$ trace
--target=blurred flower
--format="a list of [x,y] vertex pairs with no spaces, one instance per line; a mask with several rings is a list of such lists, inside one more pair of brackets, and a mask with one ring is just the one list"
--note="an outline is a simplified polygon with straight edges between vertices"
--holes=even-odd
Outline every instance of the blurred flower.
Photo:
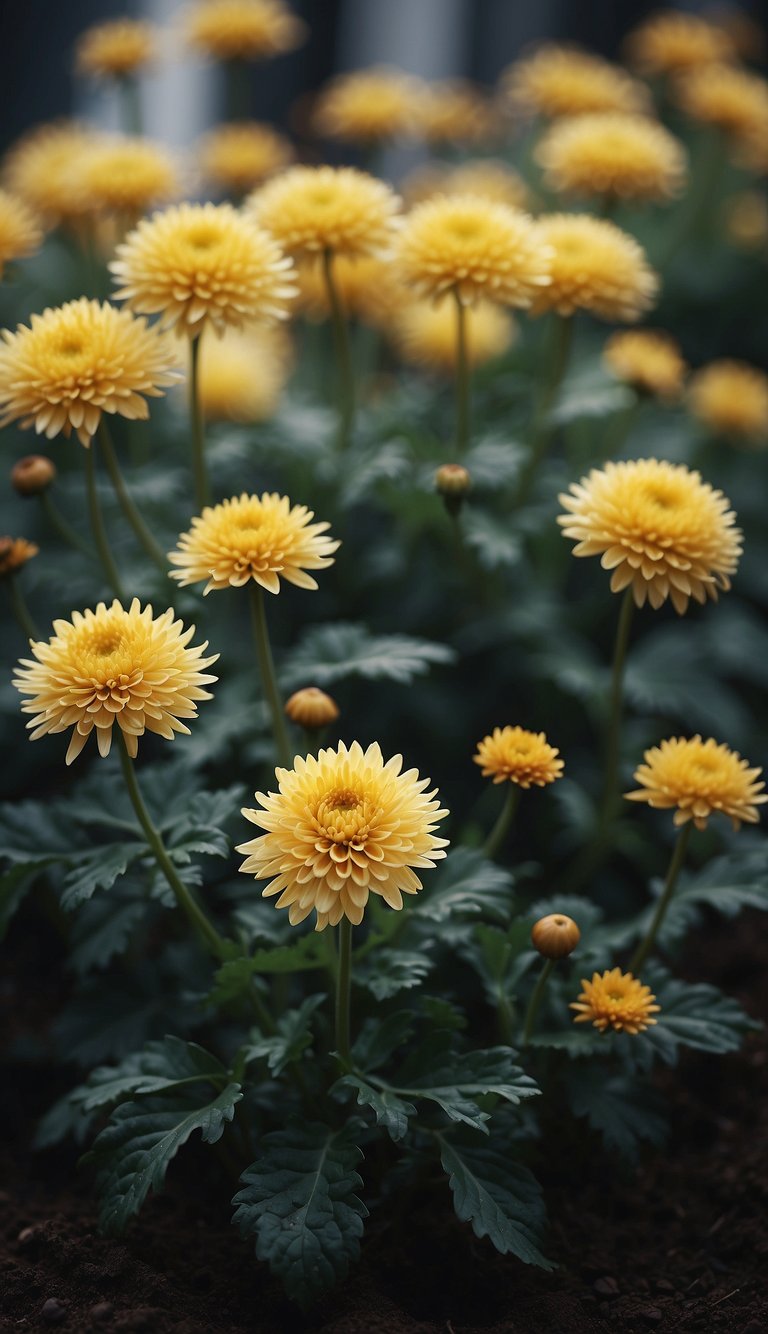
[[[334,259],[333,277],[339,299],[346,316],[374,328],[388,328],[392,319],[403,306],[412,299],[412,294],[393,274],[391,265],[385,257],[377,255],[351,257],[340,255]],[[313,258],[300,261],[296,269],[299,292],[297,306],[309,321],[323,321],[330,317],[327,285],[321,265]]]
[[437,195],[471,195],[524,210],[530,203],[530,191],[527,184],[516,170],[500,159],[473,158],[452,168],[445,163],[429,162],[408,174],[402,182],[401,190],[406,203],[411,207]]
[[569,956],[579,943],[581,932],[576,922],[568,916],[558,913],[545,915],[535,923],[531,932],[531,942],[536,950],[544,957],[550,959],[558,959]]
[[626,49],[629,62],[647,75],[665,74],[732,58],[734,51],[732,40],[722,28],[696,15],[671,9],[654,14],[630,33],[626,41]]
[[559,751],[548,743],[544,733],[534,733],[517,726],[497,727],[478,744],[477,752],[473,758],[474,762],[480,766],[483,777],[491,777],[494,784],[509,781],[525,789],[534,785],[542,787],[552,783],[562,776],[564,762],[559,758]]
[[556,192],[560,192],[646,202],[668,200],[679,194],[685,184],[687,155],[681,143],[660,124],[646,117],[627,113],[605,112],[569,118],[556,122],[543,137],[536,148],[535,157],[545,171],[545,185]]
[[106,756],[111,749],[113,724],[119,725],[129,755],[136,757],[139,737],[147,730],[172,741],[174,734],[190,732],[181,719],[196,717],[198,701],[212,698],[202,687],[218,679],[204,672],[219,656],[203,657],[207,643],[188,648],[196,627],[185,629],[171,608],[155,619],[151,605],[141,609],[137,598],[126,611],[116,598],[109,607],[100,602],[95,611],[73,612],[71,621],[56,620],[50,641],[30,643],[35,660],[21,659],[13,683],[22,695],[32,696],[21,708],[30,715],[31,740],[73,728],[65,762],[69,764],[77,757],[95,727],[100,755]]
[[288,139],[268,125],[253,121],[220,124],[203,137],[198,146],[198,155],[202,172],[205,178],[219,188],[238,196],[245,194],[288,165],[293,159],[293,149]]
[[707,597],[717,601],[718,590],[728,590],[742,550],[742,536],[726,496],[702,481],[700,474],[683,466],[651,458],[606,464],[604,469],[596,469],[558,498],[568,513],[557,518],[565,536],[579,543],[572,552],[576,556],[601,556],[602,567],[613,571],[610,586],[614,593],[631,586],[635,603],[642,607],[647,599],[657,609],[669,597],[678,613],[684,614],[691,596],[703,604]]
[[616,332],[607,340],[603,352],[603,359],[614,375],[634,388],[639,393],[653,396],[672,402],[680,397],[687,368],[675,339],[665,332],[643,328]]
[[89,210],[114,212],[136,218],[154,205],[166,202],[181,192],[181,184],[176,164],[163,145],[138,136],[104,136],[94,141],[81,159],[78,175],[79,188],[87,202]]
[[707,10],[709,20],[725,33],[734,53],[744,61],[763,62],[766,52],[766,34],[760,23],[743,9],[726,1],[722,4],[717,4]]
[[291,695],[285,705],[285,712],[292,721],[308,730],[313,730],[325,727],[339,718],[339,709],[333,698],[317,687],[305,687]]
[[759,820],[758,805],[768,801],[768,795],[763,794],[764,782],[758,781],[762,768],[749,768],[739,754],[710,738],[704,742],[699,734],[690,739],[671,738],[645,752],[643,762],[633,776],[642,787],[625,795],[627,800],[647,802],[653,809],[675,809],[674,826],[682,826],[692,820],[697,829],[705,830],[709,818],[718,811],[731,819],[734,829],[739,830],[741,822],[755,823]]
[[78,39],[75,50],[76,71],[81,74],[104,78],[119,78],[134,74],[154,57],[156,40],[155,31],[150,24],[127,18],[120,18],[95,25],[84,31]]
[[415,894],[423,885],[413,868],[431,867],[445,856],[447,841],[432,832],[448,812],[440,807],[435,791],[426,792],[429,782],[412,769],[402,774],[402,756],[396,755],[385,764],[378,743],[364,750],[356,740],[349,748],[341,741],[336,749],[322,749],[317,756],[297,757],[293,770],[276,769],[279,792],[255,795],[262,809],[243,809],[244,817],[267,832],[236,849],[248,855],[240,870],[261,879],[273,877],[262,893],[264,897],[280,894],[276,907],[288,907],[290,924],[297,925],[316,910],[316,931],[337,925],[344,916],[359,925],[371,893],[380,895],[393,910],[403,908],[402,894]]
[[82,159],[98,139],[96,134],[73,122],[43,124],[21,138],[10,150],[5,160],[4,177],[8,189],[19,196],[46,221],[52,224],[76,225],[88,211],[90,206],[79,179]]
[[312,117],[312,130],[321,136],[355,144],[372,145],[391,141],[408,133],[413,129],[416,110],[422,93],[420,82],[398,69],[377,66],[338,75],[321,90],[315,102]]
[[399,199],[386,183],[353,168],[324,166],[315,167],[296,166],[270,181],[248,199],[246,209],[255,220],[274,236],[287,253],[296,256],[319,255],[326,251],[351,257],[381,252],[391,244],[394,233],[394,219],[399,207]]
[[21,458],[14,466],[11,473],[11,482],[18,495],[25,497],[36,495],[47,489],[55,479],[57,471],[53,462],[45,456],[39,455],[29,455]]
[[536,293],[531,312],[536,315],[552,309],[562,316],[569,316],[582,309],[611,322],[634,322],[652,305],[658,292],[658,278],[648,264],[645,252],[634,238],[611,222],[586,214],[564,213],[543,215],[536,224],[541,241],[550,250],[550,282]]
[[22,538],[13,538],[4,535],[0,540],[0,578],[6,577],[14,573],[35,556],[39,553],[39,547],[34,543]]
[[499,134],[500,128],[498,114],[489,100],[478,87],[466,80],[450,80],[427,85],[420,102],[418,112],[418,128],[430,147],[472,146],[488,142]]
[[[437,371],[451,373],[457,368],[458,352],[456,307],[452,300],[444,298],[435,303],[425,300],[411,302],[395,315],[392,324],[392,338],[403,360]],[[470,366],[479,366],[502,355],[512,344],[515,328],[512,317],[504,310],[489,302],[481,302],[467,309],[465,327],[467,359]]]
[[178,568],[170,574],[182,586],[207,581],[204,591],[243,586],[253,580],[272,594],[280,592],[280,577],[300,588],[315,590],[318,582],[305,571],[326,568],[333,564],[333,554],[341,544],[325,535],[330,525],[326,522],[310,524],[314,513],[302,505],[292,506],[287,497],[265,492],[262,496],[243,494],[203,510],[202,515],[193,519],[191,529],[180,536],[177,549],[169,554],[169,561]]
[[570,1007],[578,1012],[574,1017],[574,1022],[590,1022],[602,1032],[611,1029],[635,1035],[656,1024],[655,1014],[660,1012],[661,1007],[653,1003],[656,999],[648,986],[643,984],[630,973],[624,973],[617,967],[599,974],[595,972],[591,980],[581,979],[582,990],[577,1001],[570,1003]]
[[15,197],[7,191],[0,189],[0,278],[7,262],[29,256],[39,248],[42,242],[42,231],[36,218],[24,201]]
[[74,428],[82,445],[88,447],[104,412],[142,421],[149,416],[145,398],[162,396],[161,389],[178,378],[174,348],[145,321],[110,305],[83,298],[31,317],[31,328],[19,325],[15,333],[3,329],[0,347],[0,426],[15,420],[50,439],[62,432],[68,438]]
[[217,60],[230,60],[239,59],[253,61],[269,58],[294,49],[304,41],[307,29],[305,24],[280,0],[200,0],[187,8],[184,18],[187,37],[191,44]]
[[249,326],[242,330],[230,329],[218,338],[205,333],[200,352],[198,385],[201,409],[207,420],[225,420],[246,423],[266,420],[273,416],[278,406],[291,366],[291,343],[281,329]]
[[722,64],[695,68],[687,72],[676,81],[674,91],[677,102],[690,117],[720,130],[732,139],[737,147],[743,145],[748,155],[753,141],[768,139],[768,80],[732,65]]
[[732,243],[742,249],[759,251],[768,248],[768,201],[763,193],[757,190],[745,190],[730,196],[725,202],[725,217],[728,236]]
[[294,292],[292,262],[284,257],[273,237],[227,204],[184,204],[142,220],[117,249],[117,258],[109,266],[119,286],[115,298],[127,300],[132,308],[146,314],[162,313],[162,324],[194,337],[207,325],[220,332],[256,319],[267,322],[286,318]]
[[768,375],[752,366],[736,360],[722,359],[710,363],[692,376],[688,394],[690,412],[712,432],[729,436],[747,443],[759,444],[768,441]]
[[595,55],[574,47],[547,44],[511,66],[502,74],[501,91],[514,111],[551,118],[600,111],[642,112],[650,107],[650,97],[646,88],[628,75],[625,71]]
[[442,465],[436,470],[434,480],[437,493],[450,500],[463,499],[471,489],[472,483],[470,472],[463,466],[455,463],[447,463]]

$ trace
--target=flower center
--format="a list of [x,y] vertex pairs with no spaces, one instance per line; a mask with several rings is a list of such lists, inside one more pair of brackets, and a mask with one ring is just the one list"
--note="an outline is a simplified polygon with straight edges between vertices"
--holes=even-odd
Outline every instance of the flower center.
[[368,831],[368,812],[364,801],[360,794],[349,788],[338,788],[333,790],[319,803],[315,815],[316,821],[324,836],[336,843],[347,843],[365,837]]
[[213,249],[219,244],[220,238],[218,232],[207,224],[203,223],[189,230],[187,237],[187,242],[192,249],[198,251],[207,251]]
[[477,220],[473,218],[455,218],[450,224],[453,235],[458,239],[464,241],[469,241],[478,238],[481,230]]
[[65,357],[76,357],[81,355],[84,349],[81,341],[71,336],[64,339],[60,344],[58,350],[60,354]]

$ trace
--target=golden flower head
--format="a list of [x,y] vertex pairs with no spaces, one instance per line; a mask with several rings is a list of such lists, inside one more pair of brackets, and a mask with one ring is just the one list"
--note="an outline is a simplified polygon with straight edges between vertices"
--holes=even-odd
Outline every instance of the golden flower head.
[[403,908],[402,894],[415,894],[423,885],[414,869],[429,868],[445,855],[447,841],[433,832],[448,812],[440,807],[435,791],[427,791],[430,779],[420,779],[415,768],[402,773],[403,756],[397,755],[385,763],[378,743],[364,750],[356,740],[348,749],[344,743],[295,760],[293,770],[277,768],[278,793],[255,793],[261,809],[243,809],[245,818],[267,832],[237,847],[247,857],[240,870],[262,880],[273,877],[262,893],[265,897],[280,894],[276,907],[288,907],[290,924],[300,923],[315,909],[317,931],[337,925],[345,915],[353,924],[361,923],[370,893],[378,894],[393,909]]
[[279,0],[199,0],[188,8],[185,17],[186,34],[192,45],[217,60],[240,60],[255,61],[273,57],[296,48],[304,41],[307,29],[301,19]]
[[22,695],[29,696],[21,711],[33,715],[27,725],[33,741],[44,735],[73,729],[66,757],[67,765],[77,757],[95,727],[99,752],[104,757],[111,749],[113,727],[116,721],[129,754],[136,757],[139,737],[147,730],[172,741],[174,734],[190,732],[181,720],[196,717],[198,701],[212,698],[204,686],[218,679],[204,672],[219,656],[202,657],[208,644],[188,647],[196,627],[185,629],[171,609],[154,618],[151,605],[142,609],[136,598],[127,611],[116,598],[109,607],[100,602],[95,611],[73,612],[71,621],[56,620],[50,641],[30,644],[34,660],[22,659],[13,683]]
[[550,283],[537,292],[532,311],[533,315],[553,310],[562,316],[569,316],[582,309],[611,322],[634,322],[652,305],[658,291],[659,279],[649,265],[644,250],[634,238],[611,222],[587,214],[563,213],[542,216],[536,224],[541,240],[550,250]]
[[182,586],[207,580],[204,593],[229,586],[240,587],[253,580],[271,593],[280,592],[280,577],[300,588],[314,590],[319,586],[307,571],[326,568],[333,564],[333,554],[341,544],[326,535],[330,525],[326,522],[312,524],[313,512],[302,505],[292,506],[288,497],[266,492],[261,496],[243,494],[203,510],[202,515],[193,519],[191,529],[180,537],[177,549],[169,554],[169,561],[180,568],[170,573]]
[[229,329],[220,339],[205,333],[200,349],[198,389],[201,409],[206,419],[247,423],[268,420],[276,411],[291,368],[291,342],[283,330],[254,325],[241,330]]
[[582,990],[577,1001],[570,1003],[570,1007],[576,1011],[574,1022],[590,1022],[602,1032],[612,1029],[635,1035],[657,1023],[655,1016],[662,1008],[653,1003],[656,999],[648,986],[643,984],[630,973],[622,973],[619,967],[600,973],[595,972],[591,980],[581,979]]
[[100,136],[75,123],[63,122],[41,125],[24,136],[12,147],[5,160],[4,177],[7,188],[22,199],[37,214],[51,224],[77,225],[90,208],[90,202],[80,183],[80,169],[83,158],[98,141]]
[[239,196],[244,195],[287,166],[293,160],[293,149],[288,139],[268,125],[253,121],[219,124],[200,140],[198,151],[201,169],[205,178],[218,188]]
[[502,76],[501,92],[515,111],[550,118],[602,111],[642,112],[648,108],[650,99],[647,89],[620,68],[595,55],[574,47],[546,44],[528,56],[510,66]]
[[551,250],[530,217],[519,210],[471,195],[438,197],[418,205],[405,219],[396,244],[395,255],[402,278],[422,296],[435,298],[453,289],[465,305],[482,299],[524,308],[530,306],[549,282]]
[[[422,300],[409,303],[395,316],[392,326],[393,339],[404,361],[444,373],[453,373],[457,367],[458,352],[456,306],[452,299],[444,297],[437,302]],[[467,359],[470,366],[479,366],[504,354],[512,344],[515,328],[512,317],[508,312],[489,302],[480,302],[465,311],[465,334]]]
[[419,81],[397,69],[379,66],[338,75],[321,90],[313,107],[312,128],[320,136],[356,144],[371,145],[384,143],[401,137],[413,129],[416,112],[422,93]]
[[684,111],[693,119],[715,127],[731,137],[737,144],[744,144],[748,150],[753,139],[765,140],[768,136],[768,80],[732,65],[721,64],[692,69],[679,77],[675,86],[676,100]]
[[628,35],[626,49],[629,62],[647,75],[665,74],[732,58],[734,53],[733,42],[723,28],[696,15],[670,9],[651,16]]
[[768,795],[763,793],[764,782],[759,780],[762,768],[750,768],[739,754],[710,738],[705,741],[698,734],[691,739],[671,738],[644,752],[644,762],[633,775],[641,788],[625,794],[627,800],[646,802],[653,808],[667,810],[675,808],[674,825],[681,826],[692,820],[697,829],[705,829],[709,818],[718,811],[731,819],[734,829],[738,830],[742,822],[756,823],[760,817],[756,807],[768,801]]
[[639,394],[653,396],[668,401],[674,401],[680,397],[687,368],[675,339],[665,332],[643,328],[615,332],[607,341],[603,351],[604,361],[614,375],[634,388]]
[[38,249],[42,242],[42,231],[36,217],[25,203],[5,190],[0,189],[0,277],[2,277],[5,264],[14,260],[27,257]]
[[688,401],[691,413],[712,432],[728,436],[745,443],[760,444],[768,441],[768,376],[762,371],[746,363],[734,360],[724,359],[709,363],[692,377],[689,388]]
[[292,262],[284,256],[274,238],[228,204],[183,204],[142,220],[117,249],[117,258],[109,266],[118,284],[117,299],[126,299],[132,308],[144,314],[161,313],[161,323],[195,338],[209,324],[216,332],[257,319],[265,322],[286,318],[294,292]]
[[296,166],[270,181],[248,199],[246,207],[257,222],[273,235],[287,253],[296,256],[317,256],[326,251],[351,257],[377,253],[387,249],[392,241],[400,200],[386,183],[354,168],[325,166]]
[[[335,257],[333,263],[334,285],[341,305],[347,317],[377,329],[388,329],[393,318],[402,307],[412,300],[412,293],[392,274],[392,267],[383,255],[346,256],[342,254]],[[297,279],[299,288],[298,307],[306,318],[315,322],[321,322],[330,318],[328,291],[323,268],[315,259],[305,259],[297,264]]]
[[285,705],[285,712],[292,721],[308,730],[324,728],[339,718],[339,708],[333,698],[316,686],[301,688],[290,696]]
[[83,32],[77,42],[75,54],[77,71],[81,74],[104,78],[122,78],[134,74],[149,62],[155,54],[155,34],[152,26],[145,22],[124,18],[120,18],[95,25]]
[[0,350],[0,426],[16,420],[50,439],[62,432],[68,438],[74,428],[82,445],[88,447],[104,412],[142,421],[148,417],[146,398],[162,396],[161,389],[178,379],[174,348],[145,321],[113,306],[83,297],[31,317],[31,327],[19,325],[15,333],[3,329]]
[[28,455],[17,461],[12,470],[11,475],[12,484],[18,495],[25,497],[36,495],[47,489],[55,479],[57,470],[51,459],[41,455]]
[[760,190],[744,190],[732,195],[725,202],[725,220],[729,240],[738,248],[748,251],[768,251],[768,200]]
[[478,744],[477,752],[473,757],[474,762],[480,766],[483,777],[491,777],[494,784],[509,781],[525,789],[535,786],[543,787],[561,778],[564,765],[558,750],[549,744],[544,733],[533,733],[516,725],[496,728]]
[[499,130],[499,118],[489,100],[478,87],[465,80],[449,80],[429,84],[424,91],[420,104],[418,117],[420,133],[432,147],[476,145],[489,142]]
[[112,212],[134,217],[142,214],[154,205],[166,202],[181,192],[181,183],[177,167],[172,157],[162,145],[138,136],[105,136],[95,140],[81,160],[78,175],[79,188],[87,199],[90,210]]
[[411,207],[437,195],[472,195],[520,209],[528,209],[531,199],[529,187],[517,170],[501,160],[493,158],[473,158],[454,167],[442,162],[429,162],[409,173],[402,183],[401,190],[406,203]]
[[638,114],[614,112],[599,112],[560,120],[551,127],[538,144],[535,155],[545,174],[545,185],[555,192],[643,202],[656,202],[670,199],[679,194],[685,184],[687,156],[683,145],[659,123]]
[[6,577],[13,574],[31,559],[39,553],[39,549],[37,545],[23,538],[13,538],[4,535],[0,540],[0,578]]
[[669,596],[677,612],[684,614],[691,596],[703,604],[708,596],[715,601],[719,590],[728,590],[742,550],[742,536],[725,496],[702,481],[700,474],[682,465],[651,459],[607,463],[603,469],[595,469],[558,499],[569,513],[557,517],[565,536],[577,542],[574,556],[600,556],[603,568],[613,571],[610,586],[614,593],[631,586],[635,603],[641,607],[647,599],[653,608],[659,608]]
[[566,914],[554,913],[538,919],[531,930],[531,942],[540,955],[548,959],[558,959],[569,956],[579,943],[581,932],[576,922]]

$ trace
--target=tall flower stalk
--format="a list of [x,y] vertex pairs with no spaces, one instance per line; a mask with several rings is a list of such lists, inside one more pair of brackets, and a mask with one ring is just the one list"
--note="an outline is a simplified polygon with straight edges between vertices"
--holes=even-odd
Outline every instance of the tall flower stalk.
[[457,456],[464,454],[469,444],[471,427],[470,388],[470,375],[467,338],[467,324],[466,307],[457,288],[453,288],[456,310],[456,452]]
[[268,629],[263,589],[253,581],[249,587],[254,641],[263,688],[270,715],[273,735],[279,764],[288,769],[292,762],[292,750],[288,735],[284,709],[277,682]]
[[684,861],[693,825],[689,822],[680,830],[674,847],[661,896],[660,896],[647,933],[633,955],[629,967],[630,973],[637,976],[655,945],[656,939],[673,897],[680,871]]
[[343,1065],[348,1067],[351,1062],[350,1045],[351,972],[352,940],[352,922],[346,917],[342,917],[338,927],[339,949],[338,947],[335,1010],[335,1034],[336,1050]]
[[601,811],[601,821],[603,829],[610,823],[618,798],[618,773],[620,753],[624,674],[634,608],[633,591],[629,586],[622,598],[613,652],[610,692],[606,733],[603,793]]
[[348,323],[334,276],[334,253],[327,246],[323,252],[323,271],[333,332],[337,371],[337,393],[338,415],[337,441],[340,452],[345,450],[350,442],[355,413],[355,391]]
[[196,501],[200,509],[211,503],[211,494],[208,476],[205,449],[205,431],[200,392],[199,375],[200,349],[201,337],[199,333],[191,337],[190,344],[189,405],[193,471]]
[[124,599],[125,593],[107,538],[98,494],[96,470],[96,439],[85,451],[85,462],[88,505],[91,528],[98,556],[108,583],[119,599]]
[[103,415],[98,430],[99,441],[116,497],[125,516],[145,553],[163,573],[167,575],[167,559],[145,523],[131,497],[121,472],[112,439]]

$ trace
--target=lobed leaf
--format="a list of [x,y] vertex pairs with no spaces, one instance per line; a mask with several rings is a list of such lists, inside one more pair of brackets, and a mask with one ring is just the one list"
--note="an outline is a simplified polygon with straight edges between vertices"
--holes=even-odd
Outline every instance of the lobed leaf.
[[299,646],[287,657],[281,675],[286,687],[297,688],[310,680],[321,687],[338,680],[354,676],[370,679],[386,679],[408,685],[415,677],[426,674],[432,665],[454,662],[455,652],[447,646],[403,635],[372,635],[364,625],[336,621],[331,624],[314,626],[306,632]]
[[501,1254],[512,1254],[525,1263],[551,1270],[555,1267],[540,1251],[538,1241],[544,1222],[544,1209],[540,1186],[529,1170],[512,1159],[513,1146],[500,1136],[480,1143],[468,1137],[438,1134],[441,1162],[448,1176],[457,1216],[463,1221],[470,1222],[477,1238],[487,1237]]

